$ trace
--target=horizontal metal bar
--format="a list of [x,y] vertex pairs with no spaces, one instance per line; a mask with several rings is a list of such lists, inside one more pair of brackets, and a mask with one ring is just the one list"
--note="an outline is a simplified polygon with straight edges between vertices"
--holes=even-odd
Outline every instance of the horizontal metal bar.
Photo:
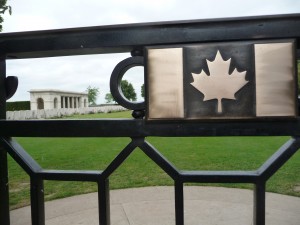
[[295,119],[283,120],[253,120],[237,121],[233,120],[204,122],[198,121],[183,121],[166,122],[162,121],[158,123],[156,122],[149,122],[139,119],[116,119],[84,120],[32,120],[16,121],[0,120],[0,136],[27,137],[136,137],[157,136],[166,137],[209,136],[300,136],[300,118]]
[[259,175],[256,171],[182,171],[180,172],[181,180],[186,183],[190,182],[193,183],[193,182],[198,183],[255,183]]
[[226,18],[199,20],[193,20],[169,22],[146,23],[78,28],[29,32],[9,33],[0,35],[0,51],[11,58],[22,58],[45,57],[57,56],[91,54],[128,52],[134,49],[140,49],[145,46],[154,45],[164,45],[201,42],[226,41],[269,39],[290,38],[300,38],[300,14],[291,14],[289,15],[282,15],[264,16],[233,18]]
[[48,180],[67,181],[84,181],[97,182],[102,173],[102,171],[89,171],[69,170],[41,170],[35,175],[37,175],[39,179]]

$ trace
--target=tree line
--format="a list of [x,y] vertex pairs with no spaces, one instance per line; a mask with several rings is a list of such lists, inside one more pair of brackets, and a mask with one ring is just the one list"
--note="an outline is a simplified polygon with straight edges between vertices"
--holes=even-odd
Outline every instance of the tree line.
[[9,7],[7,4],[7,0],[0,0],[0,31],[1,33],[3,26],[2,28],[2,24],[4,20],[2,16],[7,10],[11,16],[12,13],[12,9],[10,5]]
[[[137,95],[134,88],[132,84],[126,80],[122,80],[121,83],[121,89],[124,96],[130,101],[136,101],[137,99]],[[88,87],[86,91],[88,94],[88,99],[89,105],[96,105],[97,98],[99,94],[100,93],[99,88],[88,86]],[[116,103],[111,93],[109,92],[110,93],[106,93],[105,98],[106,103]],[[144,97],[145,95],[144,83],[141,87],[141,96]]]

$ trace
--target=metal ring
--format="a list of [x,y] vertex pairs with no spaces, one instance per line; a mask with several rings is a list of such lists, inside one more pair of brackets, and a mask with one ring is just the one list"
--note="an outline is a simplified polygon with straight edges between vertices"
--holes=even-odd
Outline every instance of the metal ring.
[[5,82],[6,96],[6,100],[10,99],[16,92],[18,87],[18,77],[14,76],[8,76],[7,78],[6,76]]
[[141,56],[133,56],[135,57],[130,57],[124,60],[117,64],[112,73],[110,80],[110,87],[111,93],[115,101],[119,104],[128,109],[135,110],[144,110],[145,108],[145,102],[141,102],[135,103],[128,100],[124,95],[121,89],[121,81],[125,73],[131,68],[137,66],[144,66],[144,58]]

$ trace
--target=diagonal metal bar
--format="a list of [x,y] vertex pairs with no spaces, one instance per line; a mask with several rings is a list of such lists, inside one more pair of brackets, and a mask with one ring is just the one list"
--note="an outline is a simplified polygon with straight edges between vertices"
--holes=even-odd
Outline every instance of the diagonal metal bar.
[[300,137],[295,137],[297,138],[292,138],[288,141],[276,152],[261,166],[258,170],[260,177],[261,180],[266,181],[290,159],[297,151],[300,147]]
[[0,140],[0,141],[14,160],[23,168],[25,172],[31,176],[41,170],[41,168],[40,166],[17,142],[10,138],[5,138],[1,137]]
[[170,162],[157,150],[151,144],[146,141],[142,143],[144,144],[139,145],[139,146],[144,153],[151,159],[162,169],[174,180],[177,181],[175,180],[179,179],[179,172],[174,165]]
[[119,154],[108,166],[103,172],[102,174],[102,178],[105,179],[106,179],[119,167],[134,150],[138,145],[139,143],[143,142],[143,139],[133,139]]

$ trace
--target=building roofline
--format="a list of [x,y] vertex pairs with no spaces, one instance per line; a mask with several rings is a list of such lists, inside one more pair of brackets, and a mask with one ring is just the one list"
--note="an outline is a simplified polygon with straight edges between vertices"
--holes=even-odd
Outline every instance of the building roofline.
[[33,93],[56,93],[71,94],[83,95],[87,95],[89,93],[85,92],[81,92],[69,91],[64,90],[52,89],[32,89],[28,92]]

